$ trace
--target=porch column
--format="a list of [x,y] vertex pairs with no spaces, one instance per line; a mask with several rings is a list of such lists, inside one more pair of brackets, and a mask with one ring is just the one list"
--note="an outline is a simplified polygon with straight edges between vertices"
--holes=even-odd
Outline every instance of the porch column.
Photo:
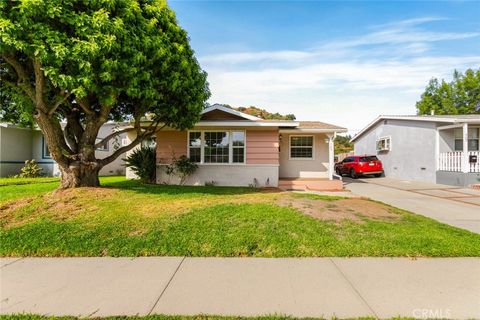
[[468,149],[468,123],[464,123],[463,126],[463,136],[462,134],[463,140],[463,144],[462,163],[462,172],[467,173],[469,172],[469,168]]
[[329,163],[328,170],[328,174],[329,180],[333,180],[334,166],[334,143],[335,133],[333,134],[327,134],[328,140],[328,148],[329,150],[328,155]]

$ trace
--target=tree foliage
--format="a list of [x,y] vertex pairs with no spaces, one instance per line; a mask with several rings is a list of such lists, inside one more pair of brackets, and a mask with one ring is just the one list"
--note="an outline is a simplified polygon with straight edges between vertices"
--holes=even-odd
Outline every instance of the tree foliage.
[[[27,123],[34,121],[42,130],[52,155],[62,171],[63,187],[98,184],[98,171],[105,165],[132,148],[164,125],[180,129],[191,127],[197,121],[209,95],[206,73],[202,71],[189,44],[186,32],[178,26],[174,12],[162,0],[121,0],[111,1],[67,0],[63,1],[46,0],[42,1],[0,1],[0,74],[2,81],[0,95],[3,99],[0,115],[4,120]],[[135,130],[136,137],[130,145],[121,147],[105,159],[95,159],[95,148],[114,136],[109,136],[96,144],[96,139],[101,125],[110,120],[127,120],[132,122],[131,128],[120,130],[115,135],[130,130]],[[142,119],[150,120],[146,125]]]
[[233,107],[227,104],[223,104],[223,106],[242,112],[251,115],[267,120],[295,120],[296,118],[294,114],[291,114],[283,115],[277,112],[278,113],[272,113],[264,109],[253,106],[245,107]]
[[334,154],[348,153],[352,151],[353,151],[353,145],[350,141],[352,136],[348,135],[344,136],[340,135],[337,135],[334,141]]
[[250,107],[239,107],[235,109],[239,111],[250,115],[251,115],[267,120],[294,120],[296,119],[295,115],[291,114],[283,115],[277,112],[276,113],[272,113],[264,109],[253,106],[248,106]]
[[463,74],[455,70],[453,76],[453,81],[447,82],[443,79],[440,81],[435,78],[431,79],[424,92],[421,96],[421,100],[416,103],[417,111],[418,114],[429,114],[432,112],[439,115],[474,114],[480,114],[480,69],[475,70],[469,69]]

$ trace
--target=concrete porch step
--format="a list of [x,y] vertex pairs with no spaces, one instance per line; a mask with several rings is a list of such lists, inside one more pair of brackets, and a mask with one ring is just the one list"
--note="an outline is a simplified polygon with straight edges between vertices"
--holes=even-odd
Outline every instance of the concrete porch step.
[[285,190],[296,190],[305,191],[309,190],[318,191],[339,191],[343,190],[343,182],[339,180],[315,179],[317,180],[309,179],[280,179],[279,181],[278,188]]

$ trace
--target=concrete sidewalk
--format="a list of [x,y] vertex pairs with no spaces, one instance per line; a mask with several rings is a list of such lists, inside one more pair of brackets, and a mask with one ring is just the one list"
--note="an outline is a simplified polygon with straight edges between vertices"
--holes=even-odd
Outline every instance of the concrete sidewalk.
[[480,318],[480,258],[420,259],[414,260],[403,258],[306,258],[302,259],[224,258],[151,257],[147,258],[45,258],[1,259],[0,266],[1,293],[0,314],[23,313],[88,316],[170,314],[192,315],[205,314],[248,316],[275,314],[290,315],[300,317],[348,317],[371,316],[382,318],[397,316],[424,318]]

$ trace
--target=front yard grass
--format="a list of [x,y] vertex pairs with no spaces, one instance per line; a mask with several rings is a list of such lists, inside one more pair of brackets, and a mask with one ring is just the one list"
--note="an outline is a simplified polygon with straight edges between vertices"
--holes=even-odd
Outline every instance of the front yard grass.
[[14,185],[0,182],[0,256],[191,256],[217,256],[232,257],[241,256],[274,257],[349,256],[429,256],[433,257],[480,256],[480,235],[439,223],[430,219],[372,201],[287,193],[276,190],[262,191],[250,188],[216,187],[187,187],[159,185],[144,185],[137,181],[128,181],[121,177],[102,177],[101,181],[104,187],[57,191],[58,182],[51,182]]

